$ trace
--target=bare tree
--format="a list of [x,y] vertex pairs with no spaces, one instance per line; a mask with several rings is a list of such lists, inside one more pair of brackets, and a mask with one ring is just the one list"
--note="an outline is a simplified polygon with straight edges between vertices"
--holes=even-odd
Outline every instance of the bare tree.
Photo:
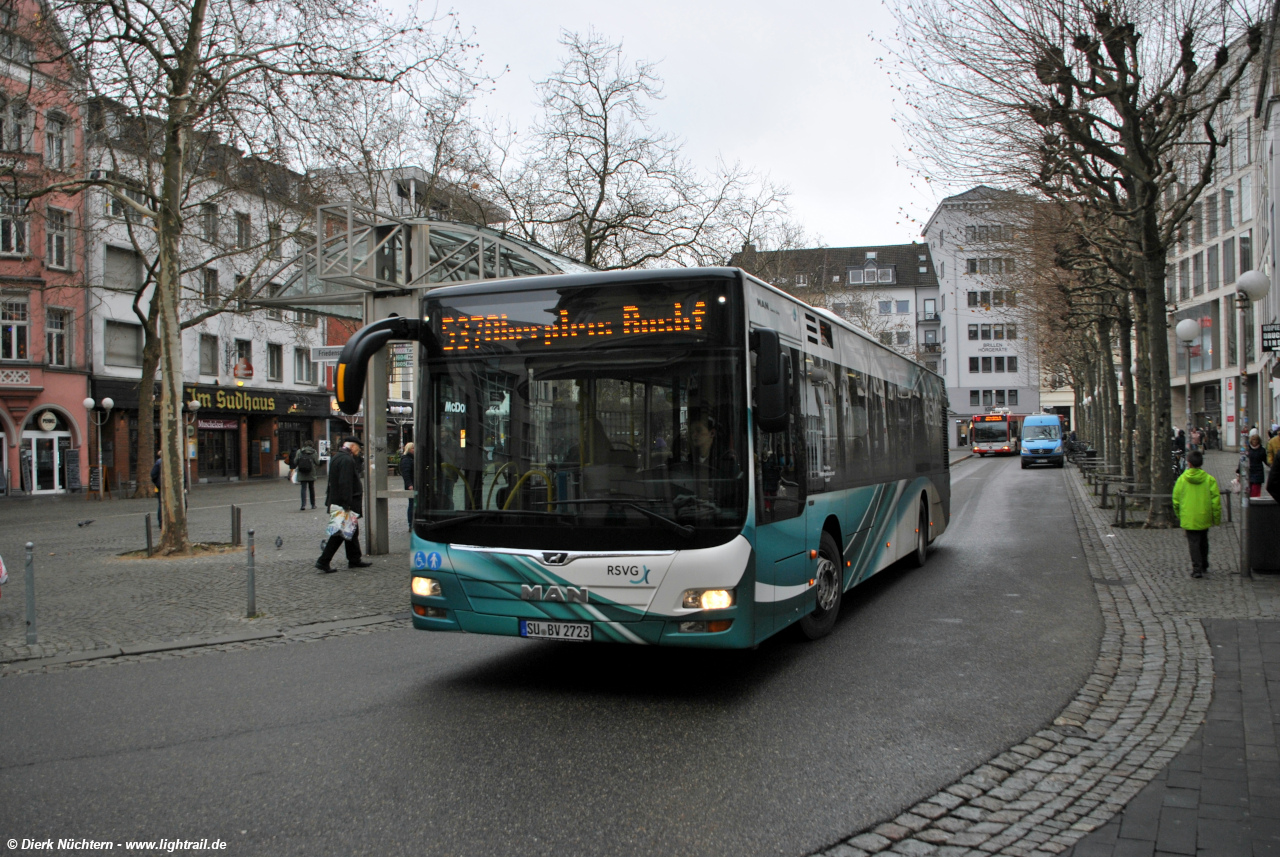
[[161,387],[162,505],[169,523],[161,548],[169,553],[188,549],[181,452],[183,362],[181,348],[183,289],[182,237],[187,223],[190,176],[210,167],[200,156],[203,143],[216,139],[253,157],[275,162],[306,161],[312,137],[308,132],[327,119],[315,109],[323,95],[346,86],[388,85],[417,98],[441,75],[462,73],[466,46],[452,21],[389,20],[383,8],[358,0],[164,0],[149,4],[129,4],[106,0],[52,0],[48,12],[66,34],[68,53],[83,71],[87,101],[110,102],[138,120],[146,135],[147,163],[156,165],[145,186],[127,172],[94,175],[91,183],[106,187],[153,235],[155,254],[153,294]]
[[698,170],[683,156],[681,141],[652,127],[652,103],[661,98],[661,81],[652,62],[626,60],[621,46],[592,31],[585,35],[565,32],[560,39],[567,53],[559,71],[539,83],[543,115],[527,134],[491,130],[477,160],[485,164],[485,191],[512,214],[511,230],[525,238],[602,270],[725,260],[742,234],[754,228],[751,217],[783,211],[786,191],[737,164],[719,164],[710,173]]
[[[1140,452],[1140,467],[1159,494],[1172,490],[1172,475],[1161,456],[1148,453],[1167,447],[1171,426],[1165,290],[1165,259],[1176,228],[1211,179],[1217,153],[1226,140],[1217,130],[1220,108],[1228,102],[1262,43],[1256,8],[1230,8],[1208,0],[1091,0],[1075,5],[1036,0],[1008,3],[1001,0],[914,0],[894,9],[904,35],[899,52],[911,114],[910,130],[931,168],[1034,188],[1047,196],[1105,210],[1121,224],[1121,253],[1103,260],[1117,261],[1131,291],[1139,342],[1137,387],[1144,390],[1149,429]],[[1167,507],[1154,509],[1148,525],[1167,525],[1170,516]],[[1203,143],[1193,155],[1186,151],[1189,142]]]

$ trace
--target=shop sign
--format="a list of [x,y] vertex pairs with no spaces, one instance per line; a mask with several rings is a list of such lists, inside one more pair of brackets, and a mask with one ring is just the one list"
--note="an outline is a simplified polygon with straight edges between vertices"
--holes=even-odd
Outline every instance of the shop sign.
[[58,419],[56,414],[50,410],[46,410],[39,416],[39,425],[41,429],[46,432],[51,432],[57,429]]
[[251,380],[254,375],[253,366],[247,357],[240,357],[234,366],[232,374],[234,378],[242,380]]
[[197,420],[198,428],[202,430],[234,430],[239,428],[239,419],[223,419],[201,418]]
[[1267,352],[1271,352],[1280,351],[1280,324],[1263,324],[1261,327],[1262,331],[1262,351]]
[[274,413],[276,409],[276,396],[255,395],[246,391],[218,389],[210,392],[189,389],[187,398],[196,398],[200,403],[201,407],[250,412]]

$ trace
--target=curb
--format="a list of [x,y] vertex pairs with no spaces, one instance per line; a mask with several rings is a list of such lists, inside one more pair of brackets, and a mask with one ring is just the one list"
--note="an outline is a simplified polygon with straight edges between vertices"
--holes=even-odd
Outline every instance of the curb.
[[297,639],[317,635],[323,635],[334,631],[387,623],[411,618],[408,611],[397,614],[379,614],[342,620],[319,622],[295,626],[285,629],[275,629],[207,637],[191,637],[167,642],[114,646],[53,656],[0,660],[0,666],[16,666],[24,670],[104,659],[159,653],[180,650],[285,638]]

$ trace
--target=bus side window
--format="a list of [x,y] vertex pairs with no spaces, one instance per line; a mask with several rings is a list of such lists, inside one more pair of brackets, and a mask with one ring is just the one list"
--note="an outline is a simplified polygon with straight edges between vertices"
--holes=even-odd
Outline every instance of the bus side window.
[[791,406],[787,429],[781,432],[767,433],[755,428],[755,448],[757,452],[757,471],[758,477],[756,490],[757,522],[763,524],[795,517],[803,512],[805,497],[805,467],[801,431],[803,424],[799,412],[802,407],[803,393],[799,388],[800,364],[798,351],[792,349],[791,354],[789,383],[792,389]]

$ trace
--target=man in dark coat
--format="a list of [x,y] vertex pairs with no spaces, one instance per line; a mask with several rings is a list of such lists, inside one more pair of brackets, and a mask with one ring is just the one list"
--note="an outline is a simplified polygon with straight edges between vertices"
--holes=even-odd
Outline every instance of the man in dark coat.
[[[414,490],[415,445],[413,441],[405,444],[399,467],[405,490]],[[415,499],[411,496],[408,501],[408,525],[412,530],[415,507]]]
[[[363,509],[363,491],[356,458],[360,453],[360,444],[357,438],[352,437],[345,440],[341,447],[330,459],[325,505],[331,513],[334,506],[340,507],[343,511],[361,514]],[[324,573],[335,571],[329,564],[340,547],[344,547],[349,568],[367,567],[373,564],[362,560],[359,544],[358,521],[357,528],[350,539],[345,539],[340,531],[331,535],[314,567]]]

